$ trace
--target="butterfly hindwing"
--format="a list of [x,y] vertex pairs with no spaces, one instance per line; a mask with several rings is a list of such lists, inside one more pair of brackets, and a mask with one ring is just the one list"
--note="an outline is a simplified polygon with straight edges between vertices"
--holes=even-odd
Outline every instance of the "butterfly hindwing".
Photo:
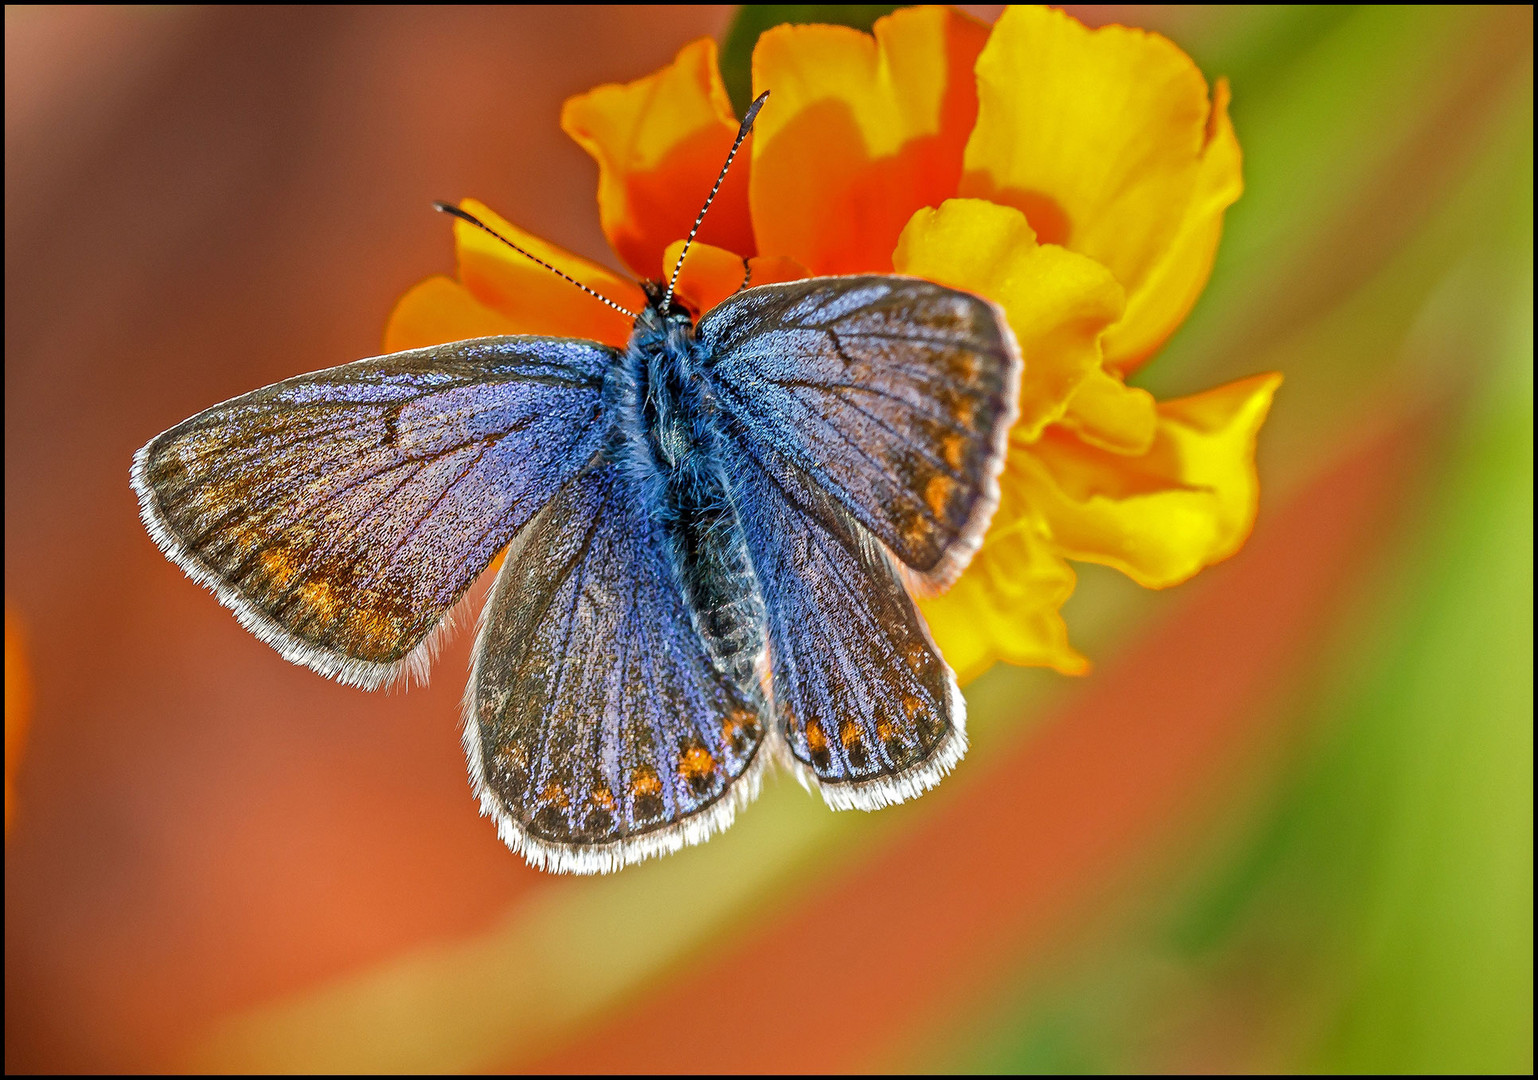
[[744,529],[768,610],[773,702],[778,730],[803,775],[815,781],[831,806],[871,809],[910,798],[933,786],[965,752],[965,708],[954,677],[938,652],[886,552],[841,505],[791,465],[772,472],[743,457],[738,498]]
[[918,279],[887,276],[812,278],[750,289],[725,300],[702,319],[697,330],[712,387],[733,419],[743,448],[775,476],[797,468],[830,493],[906,565],[936,587],[948,584],[972,556],[996,504],[1006,433],[1015,415],[1020,373],[1019,351],[999,309],[979,297]]
[[504,841],[538,866],[580,873],[607,870],[702,839],[729,824],[736,807],[756,793],[766,730],[758,694],[717,669],[692,623],[667,557],[660,528],[647,514],[633,477],[616,464],[601,464],[569,483],[510,547],[483,618],[466,703],[465,741],[473,782],[485,812],[496,818]]
[[478,339],[364,360],[277,383],[206,410],[152,440],[136,454],[132,477],[146,526],[165,554],[235,611],[243,623],[294,661],[351,684],[373,689],[408,669],[424,675],[433,630],[502,546],[604,445],[600,383],[613,351],[595,343],[549,338],[507,337]]

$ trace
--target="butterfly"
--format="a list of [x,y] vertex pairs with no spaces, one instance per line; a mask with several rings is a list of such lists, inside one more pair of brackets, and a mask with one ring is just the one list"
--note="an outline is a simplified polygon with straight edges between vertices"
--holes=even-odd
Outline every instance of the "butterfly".
[[[601,873],[708,838],[755,796],[769,762],[779,760],[835,808],[876,808],[922,794],[965,753],[965,703],[911,596],[946,587],[970,560],[992,516],[1020,379],[1020,353],[1001,311],[985,299],[923,280],[881,275],[822,277],[743,288],[696,319],[674,294],[687,243],[666,287],[650,281],[627,348],[558,337],[496,336],[384,355],[288,379],[207,409],[154,438],[135,454],[131,475],[147,531],[164,553],[288,660],[365,690],[424,676],[453,609],[477,577],[505,550],[478,632],[465,700],[463,738],[473,790],[506,844],[538,868]],[[765,100],[760,96],[744,119],[722,177]],[[491,232],[463,211],[438,207]]]

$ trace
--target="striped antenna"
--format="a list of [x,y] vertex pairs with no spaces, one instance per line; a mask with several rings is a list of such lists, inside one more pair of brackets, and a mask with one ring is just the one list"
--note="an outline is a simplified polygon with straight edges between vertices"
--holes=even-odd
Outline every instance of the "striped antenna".
[[748,134],[760,109],[770,94],[766,91],[755,99],[746,112],[726,160],[702,208],[696,218],[678,258],[668,284],[660,310],[665,314],[669,310],[676,283],[687,252],[695,237],[707,212],[716,196],[738,150]]
[[509,240],[474,216],[450,204],[440,201],[435,201],[432,206],[440,212],[444,213],[466,222],[486,232],[521,254],[561,277],[615,310],[627,316],[633,321],[637,319],[637,315],[550,264],[546,262]]

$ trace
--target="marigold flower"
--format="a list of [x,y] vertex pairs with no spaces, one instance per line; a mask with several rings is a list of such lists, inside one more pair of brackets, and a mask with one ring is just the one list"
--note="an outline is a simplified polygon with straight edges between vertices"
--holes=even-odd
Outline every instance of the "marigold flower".
[[[728,176],[680,278],[679,295],[701,312],[739,287],[746,258],[754,285],[811,275],[867,272],[911,274],[975,292],[1003,306],[1026,363],[999,510],[973,563],[949,593],[920,602],[937,640],[963,681],[1000,659],[1081,674],[1089,663],[1070,645],[1059,609],[1075,587],[1069,560],[1105,563],[1152,589],[1173,585],[1239,550],[1253,525],[1258,495],[1253,446],[1280,377],[1269,373],[1165,403],[1124,382],[1174,332],[1206,285],[1226,209],[1241,193],[1240,153],[1222,80],[1211,90],[1190,57],[1158,34],[1117,26],[1091,30],[1058,10],[1010,7],[991,28],[951,8],[918,6],[879,19],[871,35],[839,26],[780,26],[761,35],[753,54],[753,92],[774,91],[735,170]],[[738,127],[708,38],[687,45],[669,67],[631,83],[603,86],[567,101],[561,126],[598,161],[600,222],[617,255],[640,278],[665,278]],[[628,321],[465,223],[455,223],[459,278],[432,277],[403,296],[386,330],[389,351],[496,333],[562,334],[624,345]],[[528,235],[472,200],[464,208],[579,280],[634,311],[645,301],[626,279]]]

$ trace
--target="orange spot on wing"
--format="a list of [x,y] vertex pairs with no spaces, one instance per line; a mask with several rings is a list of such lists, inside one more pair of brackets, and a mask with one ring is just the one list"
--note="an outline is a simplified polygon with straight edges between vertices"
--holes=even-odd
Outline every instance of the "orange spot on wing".
[[398,628],[394,622],[369,609],[363,608],[355,608],[347,614],[347,625],[351,636],[357,640],[384,643],[398,636]]
[[729,744],[733,744],[740,736],[753,737],[758,733],[758,721],[756,716],[750,711],[746,709],[736,709],[725,718],[722,725],[722,732],[724,740]]
[[566,793],[561,783],[553,781],[546,784],[539,794],[541,801],[563,807],[568,804]]
[[959,469],[963,463],[966,441],[961,435],[951,434],[943,438],[941,444],[941,456],[952,469]]
[[590,799],[593,804],[612,813],[616,807],[616,801],[612,793],[607,787],[601,785],[594,788],[591,793]]
[[826,736],[820,723],[814,719],[806,723],[806,732],[808,747],[814,754],[826,750],[828,744]]
[[259,557],[263,569],[274,586],[284,590],[291,582],[298,570],[290,550],[281,546],[262,551]]
[[862,734],[860,727],[856,721],[851,718],[843,721],[840,727],[840,741],[846,750],[862,740]]
[[679,771],[686,779],[694,779],[708,775],[715,770],[715,759],[705,747],[696,743],[691,745],[686,748],[680,760]]
[[653,768],[647,765],[642,765],[633,770],[629,782],[631,796],[641,797],[659,795],[661,791],[661,783],[657,773]]
[[950,498],[956,487],[955,481],[945,474],[935,474],[926,484],[924,496],[926,504],[937,519],[945,517],[947,508]]
[[306,607],[322,616],[330,615],[338,605],[336,594],[330,583],[323,579],[312,579],[302,584],[299,589],[302,600]]

